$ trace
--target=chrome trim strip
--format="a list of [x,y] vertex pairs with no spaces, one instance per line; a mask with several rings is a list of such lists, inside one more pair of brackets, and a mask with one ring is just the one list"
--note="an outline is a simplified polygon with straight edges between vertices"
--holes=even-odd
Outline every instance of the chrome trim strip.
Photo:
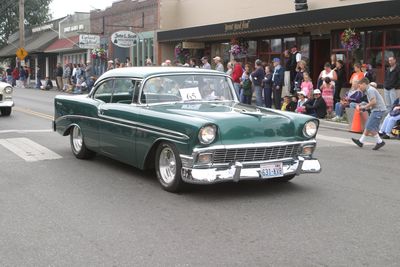
[[186,135],[178,132],[163,128],[151,125],[138,122],[134,122],[123,119],[111,117],[106,115],[100,114],[98,114],[98,116],[105,119],[117,121],[131,125],[138,127],[136,128],[147,127],[152,129],[155,131],[161,131],[166,133],[174,137],[180,137],[183,139],[189,140],[190,138]]
[[281,142],[261,143],[242,144],[238,145],[219,145],[211,146],[203,148],[196,148],[192,151],[195,153],[199,153],[211,150],[230,149],[237,149],[256,148],[273,147],[277,146],[298,145],[316,145],[317,141],[314,139],[311,140],[304,141],[288,142]]
[[[138,126],[134,125],[134,122],[130,122],[128,123],[129,125],[108,120],[79,115],[67,115],[59,117],[55,120],[56,124],[62,119],[77,118],[84,119],[97,120],[95,121],[105,122],[113,124],[124,127],[135,129],[142,131],[156,134],[175,139],[189,140],[190,138],[186,135],[180,133],[157,127],[153,127],[149,124],[149,128],[153,128],[155,130],[148,129]],[[101,115],[103,117],[108,117],[113,119],[112,117]],[[127,120],[123,120],[121,122],[125,121]],[[141,125],[145,125],[147,124],[143,124]],[[118,121],[118,119],[115,119],[116,120]],[[138,125],[140,125],[139,122]],[[177,135],[172,135],[175,134]]]
[[[294,158],[290,157],[292,158],[283,158],[270,160],[258,161],[241,162],[241,163],[244,166],[251,165],[255,165],[267,163],[282,162],[287,162],[295,160],[298,157]],[[213,167],[222,167],[229,166],[229,163],[220,163],[216,164],[212,164]],[[198,166],[202,166],[200,165],[195,165]]]

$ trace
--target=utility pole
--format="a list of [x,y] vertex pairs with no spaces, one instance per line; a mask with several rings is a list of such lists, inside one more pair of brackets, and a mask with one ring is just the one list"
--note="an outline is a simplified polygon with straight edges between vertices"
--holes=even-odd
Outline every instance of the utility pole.
[[24,14],[24,1],[26,0],[19,0],[19,48],[24,48],[25,46],[25,32],[24,23],[25,19]]

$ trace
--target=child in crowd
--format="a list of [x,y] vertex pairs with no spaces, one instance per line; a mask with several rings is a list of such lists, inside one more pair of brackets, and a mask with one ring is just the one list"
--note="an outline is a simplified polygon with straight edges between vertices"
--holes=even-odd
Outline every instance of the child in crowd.
[[252,83],[250,79],[250,74],[249,70],[246,70],[243,74],[241,83],[242,93],[242,103],[251,105],[252,95]]
[[281,106],[281,110],[284,111],[289,111],[294,112],[296,110],[297,104],[297,99],[298,98],[294,97],[295,101],[292,100],[293,97],[289,96],[284,96],[283,102]]
[[295,96],[291,96],[291,103],[290,101],[288,108],[287,106],[287,111],[294,112],[295,112],[297,108],[297,104],[298,100],[297,96],[293,95]]
[[333,104],[334,88],[334,84],[329,77],[325,77],[322,86],[321,84],[322,97],[325,101],[327,108],[328,115],[329,114],[331,114],[333,110]]
[[313,84],[310,77],[309,73],[305,72],[303,74],[303,78],[304,78],[303,82],[302,82],[300,87],[302,92],[305,93],[305,97],[310,97],[314,88],[313,89]]
[[305,113],[306,111],[304,104],[308,101],[307,95],[304,91],[300,91],[299,93],[298,91],[298,98],[296,110],[297,113]]

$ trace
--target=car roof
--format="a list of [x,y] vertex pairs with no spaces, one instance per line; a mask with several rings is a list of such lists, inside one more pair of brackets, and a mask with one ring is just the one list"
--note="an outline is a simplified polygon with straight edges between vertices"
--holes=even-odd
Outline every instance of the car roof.
[[187,67],[126,67],[124,68],[119,68],[110,70],[106,72],[99,77],[99,80],[101,80],[113,77],[125,77],[146,78],[150,76],[156,75],[169,74],[196,73],[203,74],[219,74],[224,75],[224,73],[219,71],[203,69]]

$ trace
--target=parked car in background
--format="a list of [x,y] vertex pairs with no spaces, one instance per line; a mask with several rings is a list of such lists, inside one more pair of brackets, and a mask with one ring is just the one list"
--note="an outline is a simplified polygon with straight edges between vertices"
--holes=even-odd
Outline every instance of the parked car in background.
[[11,114],[12,110],[12,108],[14,105],[13,98],[12,100],[13,87],[9,84],[5,82],[0,82],[0,111],[2,116],[8,116]]
[[199,69],[171,67],[136,67],[111,70],[101,76],[89,94],[76,96],[60,95],[55,98],[55,111],[54,130],[65,136],[69,135],[72,152],[79,159],[89,158],[99,153],[141,169],[149,169],[154,168],[158,179],[163,189],[172,192],[180,191],[185,183],[206,184],[229,181],[271,179],[279,181],[289,181],[297,175],[305,173],[318,173],[321,169],[319,162],[313,155],[316,145],[315,137],[319,126],[319,121],[309,116],[240,104],[235,93],[231,78],[221,72]]

